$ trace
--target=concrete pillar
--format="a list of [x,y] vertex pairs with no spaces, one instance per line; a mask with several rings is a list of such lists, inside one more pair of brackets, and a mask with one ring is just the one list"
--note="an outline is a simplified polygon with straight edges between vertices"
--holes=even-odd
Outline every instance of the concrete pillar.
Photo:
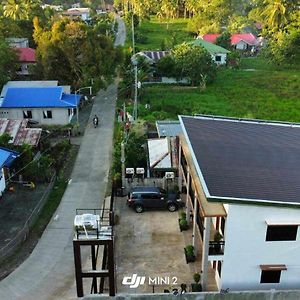
[[195,242],[195,238],[197,222],[197,218],[198,202],[196,193],[195,191],[194,198],[194,203],[193,220],[193,229],[192,240],[192,244],[195,248],[195,252],[196,251]]
[[189,219],[191,207],[190,208],[189,196],[190,184],[190,180],[189,167],[187,167],[187,171],[186,186],[186,192],[187,190],[186,199],[186,216],[188,223],[189,225],[190,223],[190,219]]
[[205,217],[204,220],[204,227],[203,238],[202,257],[202,268],[201,273],[202,271],[202,278],[201,276],[203,291],[207,290],[208,278],[208,261],[209,243],[210,239],[211,221],[211,217]]
[[180,141],[179,143],[179,147],[178,162],[178,183],[179,191],[182,192],[182,174],[181,161],[182,149]]

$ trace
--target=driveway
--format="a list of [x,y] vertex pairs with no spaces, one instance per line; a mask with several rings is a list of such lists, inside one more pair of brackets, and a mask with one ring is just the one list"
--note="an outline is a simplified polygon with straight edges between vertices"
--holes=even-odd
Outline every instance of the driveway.
[[[73,237],[73,224],[76,208],[100,208],[105,195],[112,152],[112,144],[113,128],[115,112],[115,102],[117,95],[117,87],[114,83],[105,91],[100,91],[96,97],[92,110],[89,122],[85,130],[84,136],[81,145],[72,174],[72,179],[54,216],[48,225],[40,240],[31,255],[25,262],[6,278],[0,282],[0,299],[23,299],[76,299],[76,293],[74,282],[75,278],[72,241]],[[92,115],[97,114],[100,118],[100,125],[97,129],[92,126]],[[83,259],[89,259],[86,254]],[[121,35],[118,42],[122,42]],[[122,30],[122,25],[118,27]],[[117,21],[122,23],[121,19]]]
[[[179,217],[178,212],[171,213],[168,211],[148,211],[138,214],[127,207],[125,198],[117,198],[115,201],[116,213],[119,217],[119,224],[115,227],[116,231],[116,243],[117,283],[118,293],[152,293],[153,291],[153,286],[148,284],[148,277],[166,277],[170,279],[170,284],[165,284],[154,287],[154,292],[159,293],[172,287],[180,287],[181,283],[188,284],[192,282],[192,274],[189,267],[186,263],[183,248],[185,247],[184,236],[179,230],[178,219]],[[146,276],[145,284],[135,288],[131,288],[127,285],[122,285],[123,276],[131,276],[134,274],[141,276]]]

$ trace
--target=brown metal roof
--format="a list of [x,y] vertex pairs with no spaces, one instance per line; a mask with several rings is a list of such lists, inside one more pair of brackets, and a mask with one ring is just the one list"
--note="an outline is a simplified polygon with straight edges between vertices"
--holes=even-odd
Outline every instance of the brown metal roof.
[[12,141],[11,141],[14,145],[19,146],[25,143],[30,145],[33,146],[37,146],[39,142],[41,136],[42,130],[41,128],[28,128],[27,126],[28,120],[26,119],[12,119],[0,118],[0,135],[3,135],[4,133],[8,134],[12,137]]

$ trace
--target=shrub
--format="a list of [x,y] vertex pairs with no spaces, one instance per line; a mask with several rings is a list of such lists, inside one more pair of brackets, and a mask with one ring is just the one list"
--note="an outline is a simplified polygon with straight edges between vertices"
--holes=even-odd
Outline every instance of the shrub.
[[195,283],[199,283],[201,278],[201,275],[199,273],[195,273],[193,276],[193,278],[195,282]]
[[186,249],[186,252],[187,256],[193,256],[194,254],[194,246],[192,245],[187,245],[185,249]]

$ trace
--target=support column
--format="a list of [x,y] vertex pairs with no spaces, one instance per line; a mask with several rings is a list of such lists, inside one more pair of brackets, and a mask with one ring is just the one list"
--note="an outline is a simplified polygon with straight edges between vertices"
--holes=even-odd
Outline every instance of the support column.
[[[95,249],[95,245],[91,245],[91,249],[92,265],[92,270],[96,270],[97,264],[97,258]],[[92,281],[93,293],[97,294],[98,293],[97,290],[97,278],[95,277],[93,277]]]
[[186,188],[187,193],[186,196],[186,216],[189,226],[190,224],[190,210],[191,210],[189,198],[190,186],[190,180],[189,165],[187,168]]
[[202,286],[204,291],[207,290],[208,278],[208,261],[209,243],[210,239],[211,221],[211,217],[205,217],[204,220],[204,225],[203,240],[202,259],[202,271],[201,269],[202,275]]
[[181,143],[179,140],[179,147],[178,162],[178,183],[179,191],[182,192],[182,171],[181,160],[182,150]]
[[115,296],[115,277],[114,272],[115,274],[114,254],[114,249],[113,238],[108,244],[108,261],[109,279],[109,296]]
[[197,251],[195,245],[195,236],[196,232],[197,218],[198,202],[196,192],[194,194],[194,202],[193,219],[193,226],[192,243],[193,247],[194,245],[195,251],[195,252]]
[[75,242],[73,242],[74,259],[75,263],[75,273],[76,281],[77,297],[82,297],[84,296],[83,291],[82,269],[81,262],[81,253],[80,244]]

